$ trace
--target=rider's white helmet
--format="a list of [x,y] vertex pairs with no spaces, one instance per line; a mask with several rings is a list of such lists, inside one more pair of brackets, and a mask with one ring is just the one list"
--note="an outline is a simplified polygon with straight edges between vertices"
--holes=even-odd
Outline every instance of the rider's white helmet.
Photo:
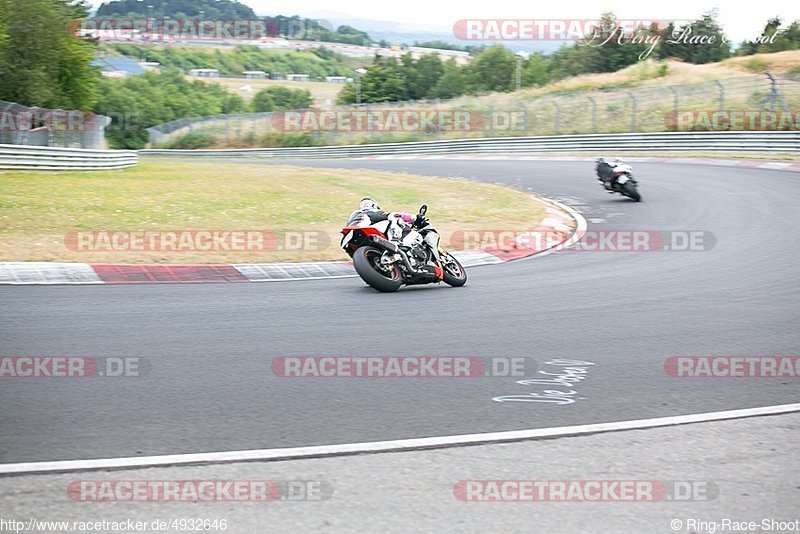
[[360,201],[359,208],[360,211],[381,211],[380,207],[375,201],[368,197],[365,197]]

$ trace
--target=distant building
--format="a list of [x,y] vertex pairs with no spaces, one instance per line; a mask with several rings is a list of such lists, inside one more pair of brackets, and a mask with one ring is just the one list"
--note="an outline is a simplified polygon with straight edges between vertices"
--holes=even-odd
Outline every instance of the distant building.
[[286,76],[286,80],[288,81],[307,82],[310,80],[310,75],[306,74],[287,74]]
[[418,59],[424,55],[435,54],[439,55],[442,59],[446,60],[454,58],[458,64],[463,64],[468,62],[470,58],[469,52],[463,51],[417,47],[408,47],[408,50],[414,59]]
[[324,80],[328,83],[344,83],[348,80],[346,77],[342,76],[326,76]]
[[292,45],[288,40],[284,39],[265,39],[260,42],[258,46],[265,48],[290,48]]
[[143,74],[145,71],[139,63],[133,59],[125,57],[102,55],[92,61],[92,65],[99,67],[103,76],[121,78],[130,75],[134,75]]
[[219,77],[219,70],[215,69],[189,69],[189,76],[204,77],[208,77],[215,78]]
[[258,70],[260,71],[244,71],[243,74],[245,78],[250,79],[265,79],[267,75],[266,71],[262,71]]

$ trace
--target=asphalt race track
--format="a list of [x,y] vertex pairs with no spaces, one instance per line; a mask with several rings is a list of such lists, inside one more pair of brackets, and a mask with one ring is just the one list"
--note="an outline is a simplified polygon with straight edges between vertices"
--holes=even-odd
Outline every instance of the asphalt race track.
[[[800,346],[800,290],[797,279],[800,243],[790,221],[800,219],[800,181],[796,173],[685,164],[633,164],[645,202],[639,204],[604,193],[593,178],[592,163],[470,160],[293,161],[290,164],[397,170],[502,183],[536,191],[577,208],[589,221],[589,229],[709,231],[717,238],[712,250],[688,252],[568,252],[469,270],[469,283],[463,288],[423,286],[385,295],[373,291],[357,278],[304,282],[237,284],[115,286],[0,286],[0,344],[4,355],[74,355],[146,358],[151,370],[142,378],[4,380],[0,388],[0,463],[137,456],[346,443],[584,424],[785,404],[800,399],[800,381],[793,379],[675,378],[664,372],[665,359],[679,355],[796,355]],[[416,379],[279,378],[270,372],[272,358],[289,355],[434,355],[579,359],[592,364],[572,403],[494,402],[493,397],[541,391],[541,386],[518,385],[514,378]],[[435,224],[436,205],[428,211]]]

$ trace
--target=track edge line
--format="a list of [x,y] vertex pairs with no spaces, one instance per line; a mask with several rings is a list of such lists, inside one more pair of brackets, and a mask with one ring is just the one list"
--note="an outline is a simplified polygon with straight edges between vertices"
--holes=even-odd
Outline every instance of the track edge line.
[[364,454],[436,449],[452,447],[581,436],[602,433],[637,430],[763,416],[777,415],[800,412],[800,403],[645,419],[548,428],[406,439],[386,441],[271,449],[262,449],[138,457],[17,463],[13,464],[0,464],[0,476],[85,471],[233,463],[259,461],[279,461]]

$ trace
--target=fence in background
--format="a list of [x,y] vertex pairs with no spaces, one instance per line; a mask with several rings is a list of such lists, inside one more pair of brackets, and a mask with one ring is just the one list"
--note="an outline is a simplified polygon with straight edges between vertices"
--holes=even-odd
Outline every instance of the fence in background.
[[[479,130],[450,132],[429,130],[407,134],[388,133],[377,130],[353,132],[312,132],[314,143],[322,145],[371,143],[400,141],[515,136],[543,136],[568,134],[664,132],[675,129],[670,123],[670,114],[688,110],[714,111],[719,110],[799,110],[800,106],[800,79],[796,76],[751,75],[690,84],[641,86],[629,89],[621,88],[605,90],[579,91],[562,94],[535,95],[527,91],[495,94],[492,99],[477,97],[466,100],[407,102],[362,105],[361,110],[413,109],[418,110],[464,110],[481,113],[490,118]],[[260,113],[188,118],[148,128],[150,147],[158,147],[186,134],[201,134],[210,136],[224,144],[245,140],[255,140],[266,134],[283,131],[274,127],[271,113]],[[501,124],[504,114],[512,112],[523,117],[513,129]]]

